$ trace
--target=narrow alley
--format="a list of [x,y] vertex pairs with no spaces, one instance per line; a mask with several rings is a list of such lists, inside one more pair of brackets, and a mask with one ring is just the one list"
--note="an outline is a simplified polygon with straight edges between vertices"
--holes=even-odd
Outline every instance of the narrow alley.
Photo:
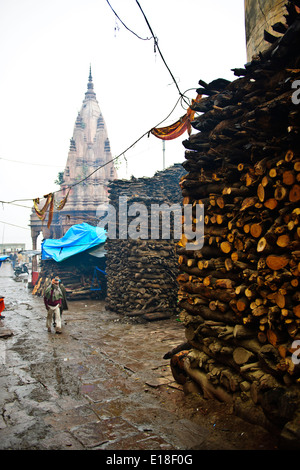
[[0,408],[0,449],[5,450],[133,450],[140,451],[147,450],[164,451],[276,449],[276,441],[262,429],[252,426],[235,417],[221,404],[211,403],[198,395],[185,395],[181,386],[174,381],[168,360],[163,359],[164,354],[184,340],[184,330],[177,318],[155,322],[142,323],[106,311],[104,301],[75,301],[69,303],[69,310],[63,313],[63,333],[59,335],[47,331],[45,324],[46,315],[43,299],[31,295],[26,282],[14,280],[10,263],[3,263],[0,269],[0,291],[5,300],[5,306],[0,323]]

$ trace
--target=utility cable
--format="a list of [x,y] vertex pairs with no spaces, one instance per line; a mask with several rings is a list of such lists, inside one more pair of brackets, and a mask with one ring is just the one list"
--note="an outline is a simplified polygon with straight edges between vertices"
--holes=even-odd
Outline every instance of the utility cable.
[[145,14],[138,0],[136,0],[136,2],[142,14],[151,33],[151,37],[149,38],[143,38],[141,37],[129,28],[126,25],[121,19],[116,12],[112,7],[109,1],[110,0],[106,0],[109,6],[115,15],[127,30],[129,31],[137,37],[142,40],[149,40],[153,39],[154,41],[154,50],[158,50],[159,54],[173,81],[181,97],[185,102],[187,104],[185,100],[185,96],[181,91],[175,78],[172,72],[167,64],[165,59],[162,53],[158,43],[158,39],[155,35],[150,24],[148,19]]
[[150,31],[154,40],[155,46],[157,49],[163,62],[171,76],[172,79],[179,93],[181,98],[185,101],[185,96],[181,91],[175,78],[172,72],[167,64],[158,44],[158,40],[154,33],[148,20],[138,0],[136,0],[136,2],[138,6],[141,11],[143,16]]
[[[119,158],[124,154],[126,153],[141,140],[145,137],[145,136],[150,134],[152,128],[146,132],[142,135],[135,141],[125,150],[123,151],[117,156],[108,161],[102,165],[98,167],[89,174],[82,179],[72,184],[66,188],[65,189],[69,190],[74,187],[82,183],[88,179],[95,173],[99,170],[103,168],[107,165],[113,162]],[[177,100],[176,103],[172,109],[169,113],[164,119],[154,126],[155,128],[159,126],[170,117],[173,112],[181,99],[181,95]],[[18,202],[32,201],[34,199],[16,199],[12,201],[0,201],[0,203],[5,204],[14,204]],[[62,191],[60,188],[59,190],[53,191],[52,194],[54,194],[58,193]]]
[[0,156],[0,160],[8,161],[9,162],[22,164],[31,165],[41,166],[50,167],[61,167],[58,165],[52,165],[39,163],[27,162],[16,160],[12,160],[1,157]]
[[[94,171],[81,180],[77,182],[70,185],[68,189],[70,189],[75,186],[82,183],[90,177],[96,172],[107,165],[120,157],[124,154],[126,153],[147,135],[149,135],[150,132],[152,128],[146,132],[142,135],[134,142],[124,151],[123,151],[117,156],[107,162],[94,170]],[[181,99],[181,98],[182,97],[178,98],[175,105],[171,111],[166,118],[165,118],[155,126],[154,125],[155,128],[159,126],[170,117],[176,107]],[[59,192],[61,190],[59,190],[55,192]]]
[[[106,0],[108,4],[116,16],[121,22],[127,30],[128,30],[140,39],[146,40],[154,38],[153,39],[156,47],[159,53],[162,60],[171,76],[172,79],[178,91],[180,96],[172,110],[167,117],[155,126],[155,128],[159,126],[168,119],[176,107],[179,101],[184,101],[189,107],[189,104],[186,99],[185,93],[182,93],[174,76],[172,72],[167,64],[158,44],[158,40],[154,33],[150,24],[138,0],[136,2],[142,14],[151,33],[152,37],[150,38],[142,38],[127,27],[124,23],[119,17],[110,4],[108,0]],[[127,152],[143,138],[150,133],[151,129],[142,135],[124,151],[117,156],[108,161],[104,164],[96,168],[95,170],[85,177],[77,182],[67,187],[66,189],[70,189],[82,183],[92,176],[96,172],[116,160]],[[5,204],[13,204],[17,202],[32,201],[32,199],[18,199],[11,201],[0,201],[0,203]],[[52,192],[52,194],[58,193],[62,190],[60,188],[59,190]]]
[[17,225],[2,221],[0,221],[0,223],[7,225],[8,225],[24,229],[28,230],[32,230],[30,228]]
[[128,27],[126,25],[121,19],[111,5],[109,1],[110,0],[106,0],[109,6],[115,15],[116,17],[128,31],[135,35],[137,38],[146,41],[146,40],[150,40],[153,38],[143,38],[133,31]]

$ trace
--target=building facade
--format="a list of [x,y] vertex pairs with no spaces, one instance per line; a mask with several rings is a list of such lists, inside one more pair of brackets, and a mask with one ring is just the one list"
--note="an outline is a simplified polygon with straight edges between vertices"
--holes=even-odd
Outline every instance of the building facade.
[[42,222],[37,216],[33,209],[30,222],[33,247],[36,250],[37,238],[42,231],[43,238],[61,238],[72,225],[85,222],[93,225],[97,225],[97,210],[99,206],[108,202],[108,193],[107,186],[109,182],[117,177],[112,157],[106,125],[95,94],[92,76],[90,67],[87,89],[82,105],[75,122],[73,134],[71,140],[67,160],[64,172],[60,174],[60,190],[55,196],[58,202],[68,195],[66,203],[62,210],[54,210],[53,219],[49,229],[47,225],[47,218]]

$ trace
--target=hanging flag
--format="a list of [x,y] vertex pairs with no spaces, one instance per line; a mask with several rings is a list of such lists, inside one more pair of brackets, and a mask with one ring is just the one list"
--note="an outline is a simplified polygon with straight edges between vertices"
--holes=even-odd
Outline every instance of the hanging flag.
[[49,230],[53,217],[53,212],[54,200],[54,196],[52,193],[52,196],[49,207],[49,213],[47,226]]
[[[50,193],[46,195],[45,194],[46,201],[44,205],[40,210],[39,206],[40,202],[40,198],[37,198],[33,200],[35,213],[36,213],[40,220],[44,221],[45,219],[48,208],[49,208],[49,213],[47,226],[49,229],[52,222],[54,209],[55,198],[54,200],[54,193]],[[58,210],[62,210],[65,205],[71,188],[69,188],[68,192],[64,198],[57,204],[55,204],[55,208]]]
[[58,210],[62,210],[65,205],[67,201],[68,196],[71,189],[70,187],[66,195],[60,202],[57,206],[56,204],[56,209]]
[[50,203],[53,198],[53,193],[50,193],[44,196],[45,199],[46,197],[46,201],[42,209],[39,209],[40,200],[41,199],[37,198],[33,200],[34,206],[35,211],[40,220],[44,220],[46,215],[47,210]]
[[[189,107],[186,114],[180,118],[177,122],[169,126],[160,128],[153,128],[150,132],[155,136],[163,140],[172,140],[178,137],[187,131],[190,136],[191,132],[191,121],[193,121],[195,112]],[[203,95],[197,95],[197,98],[194,100],[192,100],[192,106],[195,102],[199,102]]]

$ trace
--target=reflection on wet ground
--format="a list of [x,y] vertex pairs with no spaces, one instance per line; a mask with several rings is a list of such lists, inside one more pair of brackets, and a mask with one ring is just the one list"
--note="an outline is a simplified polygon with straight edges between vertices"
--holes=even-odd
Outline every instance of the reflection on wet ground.
[[6,308],[0,321],[0,331],[8,333],[0,338],[0,449],[49,449],[72,450],[95,449],[112,450],[237,449],[274,448],[274,444],[264,432],[253,429],[253,436],[247,424],[235,418],[222,406],[210,405],[200,396],[184,396],[181,385],[174,381],[168,362],[162,358],[166,352],[184,341],[184,328],[175,318],[151,323],[142,323],[124,318],[116,313],[106,312],[104,301],[79,301],[69,302],[69,310],[63,313],[63,334],[48,333],[46,327],[46,312],[42,298],[32,296],[26,282],[13,280],[11,265],[4,262],[0,270],[0,295],[4,296]]

